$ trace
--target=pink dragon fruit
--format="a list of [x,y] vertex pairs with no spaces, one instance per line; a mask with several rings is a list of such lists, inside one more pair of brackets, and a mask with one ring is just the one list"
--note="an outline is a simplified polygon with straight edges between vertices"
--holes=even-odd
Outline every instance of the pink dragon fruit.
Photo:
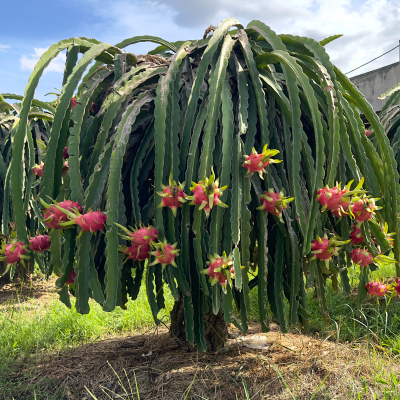
[[319,237],[313,241],[311,254],[312,252],[314,255],[312,259],[318,258],[327,262],[330,260],[333,255],[337,255],[340,250],[344,244],[350,242],[350,240],[344,241],[338,241],[336,236],[334,236],[329,239],[327,237],[321,238]]
[[149,246],[153,242],[155,242],[158,237],[158,230],[153,227],[149,226],[140,228],[135,230],[134,228],[130,227],[132,231],[121,225],[117,223],[115,223],[118,227],[122,229],[128,235],[120,235],[120,236],[138,246]]
[[77,100],[74,98],[72,98],[71,101],[71,109],[72,111],[77,104],[78,104]]
[[[68,221],[68,216],[62,211],[56,207],[56,205],[49,205],[40,199],[41,203],[46,207],[42,215],[46,224],[50,228],[57,229],[61,229],[64,227],[60,224]],[[71,200],[65,200],[59,203],[58,202],[57,206],[70,212],[74,212],[76,209],[80,213],[84,211],[80,204],[76,202],[72,202]]]
[[368,250],[362,249],[356,248],[358,249],[354,249],[350,252],[350,256],[353,262],[361,267],[365,267],[374,262],[374,258]]
[[161,185],[163,190],[162,192],[157,192],[158,195],[162,197],[161,202],[158,207],[169,207],[172,211],[175,218],[176,216],[178,207],[181,207],[186,200],[187,195],[183,191],[183,184],[178,183],[178,186],[172,178],[172,172],[169,178],[169,186]]
[[367,221],[371,219],[374,214],[374,210],[382,208],[375,205],[375,199],[365,197],[353,202],[350,206],[350,210],[355,219],[359,222]]
[[27,251],[27,247],[24,243],[16,241],[17,240],[13,240],[8,244],[2,243],[2,247],[0,251],[1,256],[0,261],[3,261],[8,264],[11,265],[18,262],[22,262],[23,264],[23,259],[30,259],[30,257],[24,255]]
[[50,249],[51,244],[50,237],[46,235],[37,235],[39,236],[31,237],[29,240],[29,248],[34,251],[37,252],[42,252]]
[[209,215],[211,210],[214,206],[219,206],[227,208],[228,206],[222,202],[219,198],[227,187],[226,186],[219,188],[219,181],[215,179],[214,173],[212,168],[212,175],[208,178],[204,177],[203,180],[198,183],[192,182],[193,186],[189,189],[193,192],[193,196],[187,196],[187,200],[191,200],[190,205],[199,205],[198,210],[204,209],[207,219]]
[[270,190],[261,195],[261,200],[262,206],[256,208],[259,210],[263,210],[276,216],[283,222],[282,215],[282,211],[288,208],[288,203],[294,200],[294,197],[288,198],[283,196],[283,192],[277,193],[272,189],[268,189]]
[[350,181],[342,190],[339,184],[332,188],[330,188],[327,186],[317,191],[317,201],[319,201],[322,207],[322,211],[329,210],[336,216],[339,218],[344,214],[346,214],[349,208],[349,197],[354,194],[359,193],[364,193],[365,191],[361,189],[365,178],[362,178],[357,186],[354,190],[350,191],[350,188],[353,181]]
[[352,229],[350,232],[349,236],[352,245],[356,245],[362,243],[364,240],[363,236],[361,232],[361,227],[360,227],[356,224],[354,225],[353,225]]
[[69,158],[68,149],[68,147],[64,147],[63,152],[63,159],[65,160]]
[[39,164],[41,165],[35,165],[32,169],[33,174],[37,175],[38,177],[42,177],[43,175],[43,170],[44,164]]
[[64,178],[67,174],[70,168],[69,169],[68,161],[65,161],[65,162],[62,169],[62,175]]
[[152,243],[156,250],[149,253],[155,257],[155,261],[148,265],[154,265],[160,263],[164,269],[168,264],[174,265],[172,266],[177,267],[175,262],[175,258],[177,257],[180,250],[176,248],[177,243],[171,245],[166,242],[166,239],[164,239],[164,242]]
[[267,171],[265,171],[265,167],[272,163],[278,163],[283,161],[281,160],[275,160],[271,158],[280,152],[277,150],[268,150],[268,143],[263,148],[262,154],[258,154],[256,150],[253,148],[252,152],[249,156],[245,155],[245,160],[243,166],[249,171],[246,173],[251,175],[255,172],[259,173],[261,179],[263,179],[263,173]]
[[136,261],[142,261],[148,258],[149,258],[149,253],[150,249],[149,246],[145,245],[139,246],[135,244],[134,243],[131,247],[127,248],[126,248],[125,252],[128,256],[128,258],[133,260]]
[[400,279],[399,277],[396,281],[394,286],[393,287],[393,288],[397,294],[398,295],[400,296]]
[[76,278],[76,274],[74,270],[74,268],[71,272],[69,277],[67,281],[66,280],[66,284],[74,284],[75,278]]
[[106,214],[105,214],[100,211],[89,211],[88,213],[77,216],[73,221],[82,228],[82,231],[90,232],[94,232],[98,231],[103,230],[107,218]]
[[208,268],[201,271],[203,273],[209,275],[211,284],[212,286],[218,283],[223,287],[225,287],[228,281],[228,278],[235,278],[234,269],[231,255],[228,258],[224,251],[222,257],[217,254],[213,256],[210,255],[210,261],[207,262]]
[[373,282],[370,282],[365,285],[369,294],[377,297],[381,297],[385,295],[389,288],[388,286],[384,284],[377,281]]
[[367,130],[365,130],[365,134],[367,137],[371,135],[373,133],[371,131]]

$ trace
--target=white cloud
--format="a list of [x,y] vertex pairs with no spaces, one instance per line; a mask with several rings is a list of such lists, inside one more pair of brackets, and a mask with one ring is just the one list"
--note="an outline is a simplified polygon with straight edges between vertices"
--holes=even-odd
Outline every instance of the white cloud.
[[[99,17],[107,18],[107,30],[103,30],[104,24],[98,32],[102,40],[113,43],[128,37],[147,34],[158,36],[170,41],[200,38],[210,24],[216,25],[229,16],[235,17],[245,26],[253,19],[260,20],[277,32],[312,37],[318,40],[341,32],[343,37],[326,46],[332,60],[342,71],[346,72],[380,55],[399,44],[398,28],[400,17],[400,0],[282,0],[255,0],[251,2],[226,0],[111,0],[106,3],[100,0],[87,0],[94,4],[93,11]],[[356,75],[394,62],[399,61],[399,50],[395,50],[387,55],[356,71],[350,75]],[[144,48],[139,45],[133,48],[135,52]],[[95,6],[101,2],[101,7]]]
[[7,50],[8,49],[12,47],[10,45],[6,45],[0,44],[0,52],[6,52]]
[[[48,48],[34,48],[34,53],[28,56],[22,55],[20,59],[21,69],[24,70],[32,71],[42,55]],[[45,69],[45,73],[50,71],[59,72],[64,72],[64,69],[66,57],[65,53],[59,53],[50,63]]]

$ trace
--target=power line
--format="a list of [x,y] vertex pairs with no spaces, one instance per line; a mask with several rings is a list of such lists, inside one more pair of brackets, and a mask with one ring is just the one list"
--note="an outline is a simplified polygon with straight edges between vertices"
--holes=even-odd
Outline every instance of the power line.
[[381,57],[385,55],[394,50],[400,46],[400,44],[398,45],[385,53],[377,57],[362,65],[346,73],[347,74],[348,74],[364,66]]

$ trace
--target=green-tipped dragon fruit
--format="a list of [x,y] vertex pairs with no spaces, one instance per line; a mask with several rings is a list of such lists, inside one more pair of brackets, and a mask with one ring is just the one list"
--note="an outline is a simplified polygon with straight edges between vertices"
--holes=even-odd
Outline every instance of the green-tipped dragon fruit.
[[204,210],[207,217],[209,216],[211,210],[214,206],[218,206],[228,208],[228,206],[222,202],[219,198],[227,187],[226,186],[219,188],[219,181],[215,177],[213,169],[212,170],[212,175],[208,178],[204,177],[203,180],[198,182],[199,183],[192,182],[193,186],[189,189],[193,192],[193,196],[187,196],[187,200],[191,200],[190,205],[199,205],[198,210]]
[[268,143],[263,148],[262,153],[259,155],[253,146],[252,152],[249,156],[245,155],[245,160],[243,166],[248,170],[246,174],[251,175],[255,172],[258,172],[261,179],[263,179],[263,173],[266,172],[265,167],[272,163],[279,163],[283,160],[276,160],[271,158],[279,153],[279,151],[274,149],[268,149]]
[[228,257],[224,251],[222,257],[217,254],[209,255],[209,261],[207,262],[208,268],[201,271],[201,273],[208,274],[210,278],[210,281],[212,286],[218,283],[223,287],[225,287],[229,279],[229,281],[233,278],[234,272],[232,269],[233,265],[232,257],[230,254]]
[[269,191],[260,196],[262,204],[260,207],[257,207],[258,210],[262,210],[278,217],[281,222],[284,222],[282,218],[282,211],[288,208],[288,203],[294,200],[294,197],[291,198],[285,197],[283,192],[276,193],[273,189],[269,189]]
[[149,253],[154,256],[155,260],[149,265],[154,265],[160,263],[164,269],[169,264],[177,268],[177,264],[175,263],[175,259],[179,254],[180,250],[176,249],[177,243],[172,245],[167,243],[166,239],[164,237],[164,242],[152,243],[152,245],[156,250]]
[[167,207],[171,209],[173,213],[174,217],[176,217],[177,209],[182,206],[182,204],[186,202],[187,195],[185,194],[183,190],[185,182],[176,184],[174,180],[172,180],[172,172],[169,178],[169,186],[161,185],[163,190],[162,192],[157,192],[158,195],[162,197],[161,203],[157,207]]

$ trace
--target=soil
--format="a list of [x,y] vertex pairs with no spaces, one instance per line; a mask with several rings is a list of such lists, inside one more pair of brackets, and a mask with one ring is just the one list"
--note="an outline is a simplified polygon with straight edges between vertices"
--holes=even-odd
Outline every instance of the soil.
[[[340,344],[295,332],[281,334],[277,325],[271,324],[271,332],[260,334],[260,324],[252,324],[245,336],[230,326],[229,333],[230,338],[224,348],[204,354],[191,347],[183,340],[171,338],[166,328],[159,328],[150,333],[127,336],[101,341],[70,350],[62,354],[46,354],[35,367],[17,370],[7,378],[20,383],[21,393],[14,400],[33,399],[32,386],[40,394],[48,393],[50,398],[73,400],[88,400],[93,398],[88,390],[98,399],[137,399],[135,381],[142,400],[168,399],[175,400],[191,399],[226,400],[245,399],[247,390],[251,399],[285,399],[308,400],[317,392],[314,399],[347,399],[363,391],[363,380],[381,399],[383,388],[377,387],[374,377],[377,373],[399,375],[400,365],[371,349],[369,355],[362,345]],[[19,302],[23,296],[33,296],[41,301],[54,301],[54,283],[36,282],[33,289],[19,288]],[[3,291],[0,295],[0,303],[4,303],[7,294]],[[362,398],[374,398],[369,391],[365,391]],[[60,393],[59,397],[51,397],[56,393]]]

